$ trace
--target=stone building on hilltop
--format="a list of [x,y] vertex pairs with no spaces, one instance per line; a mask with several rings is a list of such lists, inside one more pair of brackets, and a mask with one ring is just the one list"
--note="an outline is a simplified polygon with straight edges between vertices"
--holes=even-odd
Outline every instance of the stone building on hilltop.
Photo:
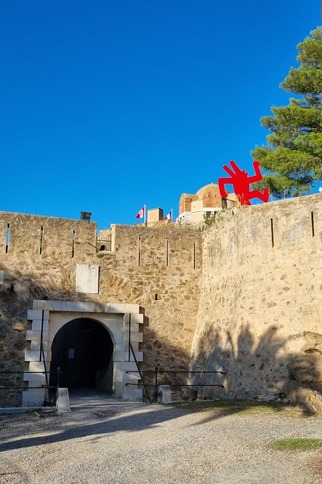
[[237,200],[235,194],[229,194],[227,198],[223,198],[221,197],[218,185],[211,183],[198,190],[196,194],[187,194],[185,193],[181,195],[179,203],[179,215],[178,220],[179,222],[198,223],[203,222],[210,218],[214,218],[217,212],[221,211],[222,209],[231,208],[237,205]]

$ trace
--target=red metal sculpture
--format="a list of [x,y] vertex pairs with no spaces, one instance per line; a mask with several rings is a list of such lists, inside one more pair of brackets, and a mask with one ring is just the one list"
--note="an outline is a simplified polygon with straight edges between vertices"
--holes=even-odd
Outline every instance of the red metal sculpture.
[[225,185],[230,184],[232,185],[237,198],[242,205],[251,205],[250,199],[257,198],[264,202],[267,202],[269,198],[269,189],[266,187],[262,193],[257,189],[250,191],[250,185],[263,179],[260,169],[260,164],[257,160],[253,162],[253,167],[256,175],[248,176],[248,174],[245,170],[241,170],[234,161],[230,161],[231,168],[226,165],[222,168],[230,175],[230,178],[219,178],[218,182],[220,193],[222,198],[227,198],[228,194],[225,189]]

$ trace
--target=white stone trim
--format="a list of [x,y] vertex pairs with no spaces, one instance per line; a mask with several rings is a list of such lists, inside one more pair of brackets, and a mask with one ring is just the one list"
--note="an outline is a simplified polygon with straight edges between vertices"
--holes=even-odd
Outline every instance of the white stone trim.
[[[51,348],[54,337],[65,324],[74,319],[85,318],[93,319],[103,325],[110,334],[114,346],[113,357],[113,384],[115,397],[137,400],[142,400],[142,390],[136,387],[140,378],[138,373],[133,355],[129,345],[129,332],[133,350],[137,361],[143,361],[143,353],[139,351],[139,345],[143,340],[143,333],[139,330],[145,318],[139,305],[114,303],[105,304],[92,302],[34,300],[32,309],[27,310],[27,318],[31,323],[31,329],[26,332],[26,340],[30,342],[30,349],[25,351],[25,361],[28,365],[30,372],[44,372],[45,368],[49,371],[51,358]],[[29,385],[23,393],[22,406],[42,406],[45,398],[45,389],[32,389],[33,386],[46,385],[46,378],[44,373],[29,373],[25,371],[23,380]],[[41,352],[41,338],[44,346]],[[128,371],[134,372],[129,374]]]
[[76,312],[104,313],[126,313],[141,314],[140,306],[135,304],[129,304],[113,303],[105,304],[97,302],[62,301],[34,300],[33,303],[33,309],[39,310]]

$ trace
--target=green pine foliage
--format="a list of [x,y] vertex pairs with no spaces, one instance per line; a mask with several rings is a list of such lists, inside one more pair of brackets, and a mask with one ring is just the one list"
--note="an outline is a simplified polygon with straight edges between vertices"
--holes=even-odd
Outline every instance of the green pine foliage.
[[254,159],[258,160],[265,172],[261,185],[269,187],[272,195],[278,198],[289,196],[296,196],[309,192],[312,188],[314,182],[322,179],[322,27],[318,27],[301,43],[297,45],[298,53],[297,60],[300,65],[296,68],[291,68],[288,75],[280,86],[284,90],[293,93],[297,97],[290,99],[289,105],[280,107],[272,107],[273,116],[265,116],[261,118],[261,124],[272,132],[267,137],[267,146],[258,147],[251,153]]

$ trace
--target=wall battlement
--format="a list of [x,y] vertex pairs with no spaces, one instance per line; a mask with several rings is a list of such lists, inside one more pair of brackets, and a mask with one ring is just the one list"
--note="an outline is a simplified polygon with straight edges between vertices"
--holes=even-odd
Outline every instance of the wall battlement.
[[[97,244],[97,240],[106,241],[112,238],[111,247],[107,248],[107,252],[114,252],[116,244],[115,238],[131,237],[133,248],[145,241],[149,242],[149,231],[164,239],[171,238],[179,231],[188,230],[193,232],[199,230],[188,225],[172,224],[161,223],[152,227],[146,227],[142,225],[131,226],[113,225],[111,229],[102,230],[98,236],[96,222],[87,222],[76,220],[8,212],[0,212],[0,254],[14,254],[29,253],[33,256],[39,255],[51,257],[55,251],[60,250],[65,257],[75,257],[76,249],[80,246],[79,254],[95,255],[100,248]],[[217,213],[216,224],[233,216],[240,218],[240,213],[245,213],[242,223],[234,224],[240,240],[244,239],[246,243],[256,243],[266,241],[268,247],[278,247],[284,244],[297,244],[299,241],[321,236],[319,224],[319,215],[322,209],[322,199],[321,194],[293,199],[289,199],[262,205],[234,208]]]
[[[193,359],[195,367],[203,366],[221,368],[227,371],[221,396],[228,398],[248,398],[267,397],[276,398],[279,394],[306,391],[315,391],[321,378],[320,362],[312,360],[318,356],[322,315],[322,227],[320,222],[322,210],[322,197],[318,195],[282,201],[243,209],[230,216],[223,216],[223,220],[207,231],[203,237],[202,287],[195,335],[193,345]],[[308,335],[316,334],[315,339]]]
[[[261,205],[230,209],[217,214],[215,223],[202,231],[188,224],[158,224],[151,227],[115,225],[97,235],[96,223],[0,212],[0,346],[1,350],[0,369],[25,369],[25,352],[29,349],[26,337],[28,328],[27,312],[32,309],[35,300],[72,301],[89,304],[135,304],[144,309],[143,335],[138,347],[143,354],[142,369],[162,368],[170,370],[191,368],[225,370],[226,376],[222,377],[223,388],[204,390],[206,396],[220,398],[273,398],[282,392],[316,391],[316,378],[322,379],[322,363],[319,359],[322,310],[322,216],[322,198],[320,194]],[[0,398],[2,405],[18,404],[22,394],[13,390]],[[315,371],[301,373],[303,361]],[[111,244],[108,251],[100,242],[110,238]]]

